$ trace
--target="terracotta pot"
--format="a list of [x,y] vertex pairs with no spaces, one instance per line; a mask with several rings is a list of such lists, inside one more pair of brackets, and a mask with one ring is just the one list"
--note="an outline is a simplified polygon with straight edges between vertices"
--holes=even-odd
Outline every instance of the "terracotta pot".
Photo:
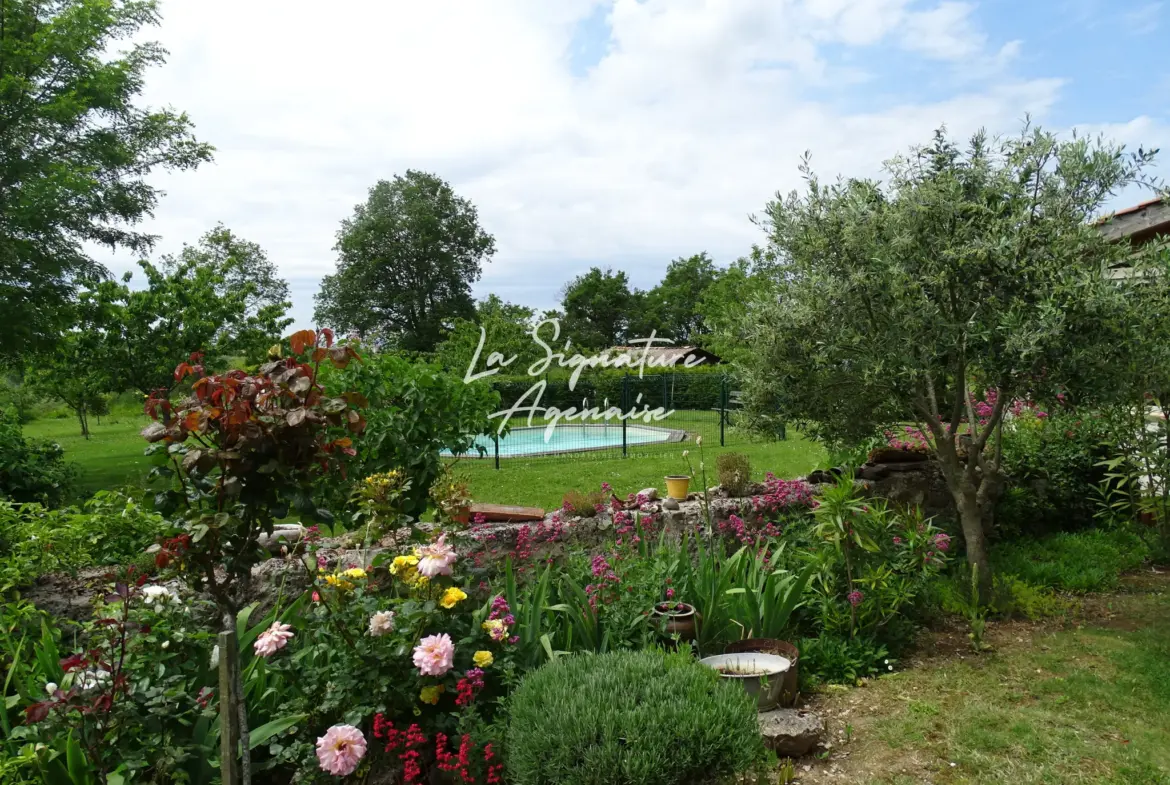
[[652,618],[659,622],[665,621],[662,627],[663,633],[666,637],[671,638],[677,633],[682,641],[691,641],[696,638],[698,615],[694,607],[685,603],[664,602],[656,605],[652,612]]
[[685,500],[687,496],[690,478],[689,476],[666,476],[665,479],[667,487],[667,492],[669,497],[680,501]]
[[799,651],[796,646],[788,642],[775,639],[746,639],[728,645],[725,649],[725,653],[731,654],[735,653],[756,652],[778,655],[786,658],[791,662],[791,666],[784,675],[779,697],[779,705],[791,707],[796,704],[799,693],[799,680],[798,673]]

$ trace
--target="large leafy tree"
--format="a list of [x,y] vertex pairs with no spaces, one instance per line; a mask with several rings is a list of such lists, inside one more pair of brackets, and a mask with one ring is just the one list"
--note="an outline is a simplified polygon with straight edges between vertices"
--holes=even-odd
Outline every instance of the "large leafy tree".
[[432,351],[456,318],[475,319],[475,308],[470,286],[481,276],[483,263],[495,253],[495,239],[480,226],[476,207],[468,200],[458,196],[446,182],[432,174],[409,169],[405,175],[373,185],[366,202],[355,207],[353,216],[343,221],[335,248],[339,256],[336,274],[326,276],[316,297],[316,320],[342,330],[356,330],[368,339],[371,335],[386,338],[406,350]]
[[[700,308],[701,301],[708,289],[719,279],[720,270],[705,252],[688,257],[676,259],[669,264],[662,282],[644,295],[641,312],[634,310],[630,332],[636,337],[647,337],[653,328],[658,335],[672,339],[678,344],[698,342],[709,330]],[[647,322],[635,328],[633,322]]]
[[225,269],[193,259],[169,261],[165,268],[143,261],[139,263],[146,280],[145,288],[130,288],[131,274],[127,273],[121,281],[104,281],[82,295],[100,303],[105,362],[119,389],[134,389],[146,395],[167,395],[177,382],[174,369],[195,352],[203,353],[205,366],[215,368],[238,349],[237,336],[247,336],[250,343],[268,346],[279,341],[281,329],[288,324],[283,318],[283,305],[264,307],[251,316],[246,309],[256,290],[250,282],[238,287],[225,287]]
[[[444,368],[465,377],[469,369],[474,374],[487,370],[487,361],[494,352],[506,359],[517,358],[499,372],[505,374],[525,374],[529,365],[544,355],[532,338],[531,331],[536,315],[533,309],[504,301],[498,295],[492,294],[476,305],[476,320],[456,319],[453,327],[435,351],[435,360]],[[482,340],[482,349],[475,367],[470,367]]]
[[632,310],[639,299],[631,292],[625,272],[594,267],[567,284],[562,294],[562,305],[564,313],[564,334],[572,338],[574,343],[584,348],[599,349],[611,347],[625,340]]
[[747,339],[756,321],[750,314],[757,304],[765,301],[772,288],[771,277],[761,270],[761,266],[750,259],[741,258],[719,273],[719,277],[705,289],[697,305],[705,329],[710,330],[698,336],[698,343],[730,364],[748,360],[751,350]]
[[[1102,271],[1129,251],[1106,241],[1091,221],[1113,194],[1140,179],[1153,154],[1143,151],[1130,155],[1108,143],[1075,138],[1066,142],[1029,127],[1018,137],[992,141],[979,133],[962,150],[940,131],[931,144],[888,163],[888,186],[856,179],[824,185],[804,166],[809,189],[769,204],[763,224],[769,233],[767,254],[777,295],[755,309],[748,391],[756,413],[792,418],[826,439],[856,440],[889,423],[918,422],[940,464],[956,506],[969,560],[977,568],[985,592],[991,579],[986,540],[1004,481],[998,449],[1007,407],[1014,398],[1065,394],[1083,401],[1115,393],[1129,363],[1134,287],[1107,280]],[[1148,286],[1167,286],[1166,280],[1152,279]]]
[[[151,0],[6,0],[0,4],[0,297],[12,341],[4,344],[30,353],[53,345],[72,319],[70,311],[78,280],[105,273],[82,248],[85,241],[142,252],[154,239],[132,227],[156,205],[160,192],[145,179],[154,168],[189,169],[211,158],[212,148],[195,140],[186,114],[142,108],[137,102],[148,67],[163,63],[165,52],[158,44],[135,41],[142,27],[158,23],[157,4]],[[116,52],[120,42],[127,42],[125,51]]]
[[216,296],[222,302],[240,306],[240,311],[229,314],[221,337],[223,350],[240,355],[249,363],[255,364],[263,360],[273,342],[293,322],[284,315],[291,306],[289,287],[262,247],[235,234],[219,223],[215,228],[203,235],[196,245],[185,245],[177,255],[164,256],[160,261],[160,270],[168,276],[181,269],[206,269],[216,274],[212,278]]

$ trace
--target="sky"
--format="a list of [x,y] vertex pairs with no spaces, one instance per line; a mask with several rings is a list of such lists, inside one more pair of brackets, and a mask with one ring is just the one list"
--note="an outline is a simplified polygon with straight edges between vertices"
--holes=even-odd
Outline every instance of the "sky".
[[[144,34],[169,49],[168,63],[149,72],[142,102],[187,111],[200,139],[216,146],[215,162],[193,171],[151,175],[166,193],[145,229],[160,236],[155,255],[177,251],[220,222],[263,247],[292,286],[295,327],[313,327],[313,298],[321,277],[335,270],[335,232],[375,183],[411,168],[434,172],[477,206],[482,224],[496,238],[497,252],[473,291],[538,308],[555,307],[564,283],[594,266],[625,270],[640,289],[655,285],[671,259],[705,251],[722,265],[744,255],[764,236],[751,221],[776,194],[800,188],[799,159],[807,151],[819,176],[881,176],[881,161],[928,139],[941,124],[961,138],[982,127],[993,133],[1017,133],[1026,115],[1050,131],[1104,134],[1126,145],[1170,148],[1170,64],[1157,45],[1170,31],[1170,3],[1134,0],[357,0],[162,0],[162,23]],[[134,267],[134,256],[95,254],[117,273]],[[1149,193],[1118,194],[1114,208],[1142,201]]]

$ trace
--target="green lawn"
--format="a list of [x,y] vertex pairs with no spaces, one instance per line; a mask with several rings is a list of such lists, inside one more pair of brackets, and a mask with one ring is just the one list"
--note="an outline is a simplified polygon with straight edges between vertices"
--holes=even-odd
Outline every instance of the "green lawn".
[[144,414],[120,414],[103,418],[100,425],[92,418],[90,424],[91,436],[88,441],[81,436],[76,419],[39,419],[23,426],[26,437],[45,439],[59,443],[65,451],[66,459],[76,464],[79,471],[79,491],[85,494],[126,485],[141,485],[150,467],[149,462],[143,454],[146,444],[138,432],[150,422]]
[[[727,447],[721,449],[717,414],[697,420],[688,417],[695,413],[687,412],[677,421],[666,420],[662,425],[688,431],[687,441],[667,445],[631,446],[627,458],[605,453],[578,453],[559,456],[524,458],[501,458],[500,469],[496,471],[493,458],[460,460],[458,466],[471,474],[473,497],[478,501],[536,506],[548,509],[560,506],[564,493],[572,489],[587,491],[597,489],[602,482],[608,482],[621,496],[650,486],[665,490],[664,476],[672,474],[687,474],[687,467],[681,452],[688,450],[696,475],[700,475],[700,451],[695,442],[695,435],[703,435],[702,451],[709,485],[717,484],[716,457],[722,451],[741,452],[751,459],[754,479],[762,480],[767,471],[782,477],[794,477],[808,473],[824,456],[823,448],[790,430],[788,440],[772,442],[754,441],[738,431],[727,431]],[[691,484],[692,491],[701,488],[701,480],[698,476]]]
[[827,714],[835,751],[800,779],[801,783],[843,782],[878,785],[986,783],[990,785],[1073,784],[1162,785],[1170,784],[1170,604],[1170,581],[1163,575],[1130,593],[1089,597],[1084,622],[1063,630],[1055,625],[997,624],[991,632],[995,652],[979,655],[963,650],[963,635],[933,636],[925,650],[926,661],[857,689],[832,692],[818,701],[818,710]]
[[[683,413],[683,417],[662,424],[689,432],[687,442],[668,445],[631,448],[630,457],[622,458],[607,454],[601,458],[589,453],[543,458],[502,458],[499,472],[491,459],[463,459],[458,466],[471,474],[474,499],[483,502],[537,506],[551,509],[560,505],[564,493],[570,489],[593,490],[608,481],[622,495],[651,486],[664,488],[663,476],[687,472],[680,452],[688,448],[696,473],[699,469],[699,451],[694,443],[694,435],[704,434],[703,448],[709,484],[716,484],[715,459],[720,450],[717,415]],[[27,436],[60,442],[68,459],[78,465],[80,491],[86,494],[127,484],[141,485],[150,466],[142,453],[146,445],[138,433],[150,421],[143,415],[120,414],[91,425],[91,439],[82,439],[75,419],[39,419],[23,427]],[[761,480],[767,470],[786,478],[809,472],[823,456],[823,449],[791,432],[787,442],[755,442],[737,431],[727,431],[728,449],[749,455],[755,476]],[[701,486],[697,479],[691,488]]]

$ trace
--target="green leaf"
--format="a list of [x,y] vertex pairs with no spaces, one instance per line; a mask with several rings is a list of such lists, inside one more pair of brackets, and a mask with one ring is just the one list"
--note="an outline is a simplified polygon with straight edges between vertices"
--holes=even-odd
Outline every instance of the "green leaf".
[[304,713],[282,717],[264,724],[250,732],[250,740],[249,749],[253,750],[264,743],[269,739],[304,721],[309,715]]

